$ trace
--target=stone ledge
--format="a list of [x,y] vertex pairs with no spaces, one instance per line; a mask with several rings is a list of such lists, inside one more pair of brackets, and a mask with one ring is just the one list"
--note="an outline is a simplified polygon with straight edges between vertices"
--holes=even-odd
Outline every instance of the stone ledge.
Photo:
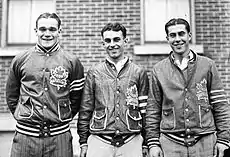
[[[146,44],[142,45],[135,45],[134,48],[134,54],[139,55],[162,55],[169,54],[170,51],[172,51],[170,46],[168,45],[170,44]],[[202,54],[203,54],[203,45],[190,44],[190,49],[197,53]]]
[[15,119],[14,119],[12,114],[10,113],[1,113],[0,116],[0,127],[1,125],[0,129],[0,133],[2,131],[14,131],[15,129],[16,123]]

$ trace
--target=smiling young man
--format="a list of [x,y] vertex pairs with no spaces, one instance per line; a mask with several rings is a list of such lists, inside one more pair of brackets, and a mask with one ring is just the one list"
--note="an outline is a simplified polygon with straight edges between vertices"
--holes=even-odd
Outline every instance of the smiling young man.
[[13,141],[11,152],[11,157],[73,157],[72,138],[70,130],[69,123],[78,111],[84,84],[84,71],[81,63],[76,56],[64,50],[60,47],[59,38],[61,31],[61,21],[55,13],[43,13],[37,18],[35,31],[37,38],[37,42],[35,46],[28,50],[17,55],[12,61],[6,87],[6,98],[9,108],[17,122],[16,127],[16,132]]
[[216,67],[214,61],[206,57],[200,56],[189,48],[189,43],[191,39],[191,35],[189,23],[185,20],[180,18],[172,19],[166,23],[165,28],[168,42],[171,47],[172,51],[167,58],[155,64],[150,79],[149,98],[146,116],[146,136],[150,157],[219,157],[223,157],[225,148],[226,150],[229,146],[230,138],[230,108]]
[[148,90],[148,78],[144,69],[133,63],[131,61],[125,54],[124,49],[127,43],[126,33],[126,29],[121,23],[108,23],[102,29],[101,34],[103,42],[103,46],[107,54],[105,61],[94,66],[88,71],[87,75],[82,99],[82,103],[80,107],[78,122],[78,133],[80,138],[79,140],[81,148],[81,152],[80,157],[121,157],[142,157],[142,149],[143,139],[141,135],[143,123],[145,118],[145,109],[147,104]]

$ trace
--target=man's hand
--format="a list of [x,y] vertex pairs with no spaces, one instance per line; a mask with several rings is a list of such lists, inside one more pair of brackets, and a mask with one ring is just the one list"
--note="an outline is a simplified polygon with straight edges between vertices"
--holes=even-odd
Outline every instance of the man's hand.
[[149,157],[148,152],[148,147],[146,146],[147,147],[142,147],[142,151],[143,157]]
[[220,143],[216,143],[214,149],[214,157],[223,157],[224,155],[224,150],[228,149],[229,148],[225,145]]
[[149,151],[149,157],[163,157],[163,153],[160,147],[158,146],[154,146],[150,148]]
[[81,157],[86,157],[88,147],[89,146],[85,145],[81,147],[80,156]]

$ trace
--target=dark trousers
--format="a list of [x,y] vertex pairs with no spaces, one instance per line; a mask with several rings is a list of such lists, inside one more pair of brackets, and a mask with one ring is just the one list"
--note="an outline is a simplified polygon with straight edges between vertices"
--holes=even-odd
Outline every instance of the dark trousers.
[[16,132],[14,138],[13,137],[13,142],[11,150],[11,157],[73,157],[72,139],[72,135],[70,131],[68,131],[68,132],[50,137],[34,137],[26,135]]
[[224,156],[225,157],[230,157],[230,148],[226,150],[225,149]]

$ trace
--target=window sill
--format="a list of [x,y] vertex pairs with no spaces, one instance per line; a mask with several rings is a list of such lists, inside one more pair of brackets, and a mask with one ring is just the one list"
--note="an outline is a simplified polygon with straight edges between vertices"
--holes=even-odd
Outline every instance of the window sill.
[[[146,44],[144,45],[138,45],[134,46],[134,54],[139,55],[160,55],[169,54],[170,51],[171,53],[171,47],[167,44]],[[200,45],[190,44],[190,49],[191,49],[195,52],[201,54],[203,54],[203,45]]]
[[0,132],[3,131],[14,131],[15,129],[16,122],[11,113],[1,113],[0,116],[0,123],[1,129],[0,127]]
[[28,47],[8,47],[4,48],[0,48],[0,56],[7,56],[5,57],[10,56],[14,56],[21,52],[25,51]]

